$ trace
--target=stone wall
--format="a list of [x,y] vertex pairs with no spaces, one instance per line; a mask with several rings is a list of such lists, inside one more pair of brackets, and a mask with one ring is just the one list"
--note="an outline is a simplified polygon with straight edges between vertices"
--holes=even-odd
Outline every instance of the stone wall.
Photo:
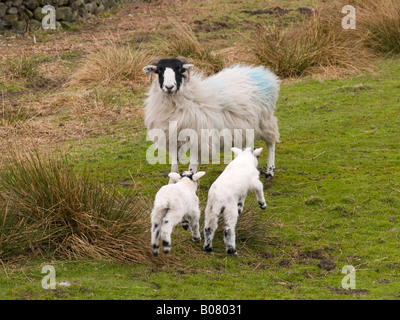
[[117,5],[126,2],[130,2],[134,0],[0,0],[0,32],[7,30],[12,30],[18,33],[23,33],[31,31],[36,31],[40,29],[42,25],[42,20],[45,14],[42,14],[42,7],[46,5],[52,5],[56,10],[56,24],[57,28],[67,27],[73,22],[87,19],[112,8]]

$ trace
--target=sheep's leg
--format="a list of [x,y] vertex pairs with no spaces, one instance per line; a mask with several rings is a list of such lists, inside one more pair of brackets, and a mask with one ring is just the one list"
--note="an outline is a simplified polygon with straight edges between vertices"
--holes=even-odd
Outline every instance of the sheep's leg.
[[272,116],[271,118],[263,123],[261,129],[262,134],[261,135],[267,146],[268,150],[268,156],[267,169],[264,176],[268,179],[272,179],[274,175],[275,169],[275,143],[279,142],[280,136],[278,126],[278,122],[276,117]]
[[193,150],[191,150],[190,154],[190,158],[189,171],[193,171],[191,172],[195,173],[197,172],[198,164],[198,154],[197,152],[193,152]]
[[174,227],[179,221],[175,221],[174,217],[173,219],[174,214],[170,212],[162,219],[161,228],[161,239],[163,247],[163,252],[167,254],[168,253],[170,252],[171,248],[171,234]]
[[235,241],[235,230],[237,222],[238,217],[238,213],[232,205],[232,208],[226,208],[224,214],[225,225],[224,232],[224,242],[226,246],[226,251],[228,254],[237,255]]
[[265,176],[268,180],[269,179],[273,178],[275,170],[275,143],[267,143],[268,153],[267,167],[267,171],[265,172]]
[[265,209],[267,206],[264,195],[263,189],[263,185],[261,181],[257,180],[256,184],[254,188],[254,189],[258,203],[261,209]]
[[216,230],[218,226],[218,220],[219,212],[215,212],[213,211],[211,206],[207,205],[205,213],[205,218],[204,237],[205,241],[204,243],[204,247],[203,247],[206,252],[211,252],[212,250],[212,243],[215,233]]
[[201,237],[199,229],[199,224],[200,212],[197,208],[195,211],[194,209],[189,217],[188,215],[189,224],[192,234],[192,240],[195,242],[197,242],[201,240]]
[[151,229],[151,242],[153,255],[156,256],[159,254],[159,244],[160,236],[161,222],[161,218],[156,216],[153,210],[152,214]]
[[[179,168],[178,159],[176,163],[172,163],[171,168],[171,172],[176,172],[178,173]],[[170,177],[168,185],[169,184],[173,184],[174,182]]]

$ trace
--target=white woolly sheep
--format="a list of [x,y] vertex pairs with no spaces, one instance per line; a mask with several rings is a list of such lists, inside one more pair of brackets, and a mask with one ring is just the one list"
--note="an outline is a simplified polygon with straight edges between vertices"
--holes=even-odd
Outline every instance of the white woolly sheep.
[[204,238],[205,236],[204,250],[208,252],[212,252],[212,241],[218,225],[218,218],[221,213],[223,215],[225,224],[224,233],[224,241],[226,245],[226,250],[228,254],[236,255],[235,234],[235,229],[238,217],[242,213],[245,201],[248,191],[255,191],[256,197],[259,205],[261,209],[266,209],[266,204],[263,191],[263,185],[259,178],[259,171],[257,170],[258,158],[263,148],[256,149],[248,148],[243,150],[236,148],[231,148],[235,155],[235,159],[229,164],[209,189],[208,198],[205,215]]
[[199,219],[200,215],[199,204],[199,200],[196,194],[197,186],[197,180],[203,176],[205,172],[194,173],[189,171],[186,171],[181,174],[175,173],[170,173],[169,176],[175,183],[164,186],[158,191],[156,195],[153,209],[151,213],[151,243],[154,256],[159,254],[159,243],[161,238],[164,253],[168,253],[171,249],[171,234],[174,227],[180,222],[182,222],[182,227],[186,230],[190,228],[192,235],[192,239],[196,242],[201,240],[199,229]]
[[[254,138],[264,140],[268,148],[268,160],[266,178],[273,177],[275,169],[275,143],[279,142],[279,135],[277,119],[273,114],[278,97],[279,87],[279,81],[276,75],[270,71],[260,66],[256,67],[237,65],[226,68],[216,74],[206,78],[200,73],[189,74],[194,66],[188,63],[187,58],[179,57],[170,59],[162,59],[142,69],[148,74],[157,74],[159,79],[152,82],[145,104],[145,124],[148,131],[152,129],[161,129],[167,136],[167,143],[163,146],[169,153],[169,143],[168,138],[169,124],[172,120],[177,122],[177,132],[187,128],[195,130],[200,140],[202,129],[232,130],[241,129],[243,133],[248,129],[254,129]],[[199,160],[191,157],[189,169],[196,173]],[[178,172],[178,159],[174,157],[171,168],[171,172]],[[186,142],[177,142],[177,149]],[[209,146],[200,146],[200,141],[195,144],[201,148],[206,148]],[[245,147],[234,143],[235,147]]]

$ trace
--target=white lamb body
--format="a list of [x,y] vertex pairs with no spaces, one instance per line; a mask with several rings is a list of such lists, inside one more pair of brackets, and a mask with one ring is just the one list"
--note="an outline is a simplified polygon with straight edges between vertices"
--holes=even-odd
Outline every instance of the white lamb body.
[[195,174],[189,173],[181,178],[179,174],[170,174],[171,179],[178,182],[174,184],[170,184],[162,187],[157,193],[155,198],[154,205],[151,215],[151,239],[153,254],[156,255],[159,253],[159,242],[161,238],[163,245],[163,249],[164,253],[168,253],[171,248],[171,234],[174,227],[181,221],[184,229],[190,228],[192,232],[192,237],[193,241],[200,241],[199,222],[200,213],[199,206],[199,200],[196,194],[197,185],[196,181],[206,173],[199,172]]
[[[273,73],[262,67],[252,67],[236,65],[225,69],[213,76],[206,78],[200,73],[190,74],[190,81],[184,80],[179,90],[175,94],[167,95],[160,88],[157,80],[153,81],[148,97],[145,102],[145,122],[147,130],[160,129],[166,133],[167,139],[165,147],[167,151],[169,146],[168,135],[170,121],[176,121],[178,134],[181,130],[188,128],[195,130],[200,141],[201,129],[233,130],[241,129],[243,134],[242,141],[245,142],[244,138],[246,129],[253,129],[255,139],[261,139],[265,141],[268,147],[268,165],[267,174],[273,176],[275,168],[275,143],[279,141],[279,135],[277,121],[274,112],[279,90],[279,81]],[[198,159],[191,158],[189,170],[197,171]],[[178,172],[178,165],[172,164],[171,172]],[[209,148],[209,145],[201,146],[198,140],[197,145],[201,148]],[[242,144],[234,146],[242,148]],[[181,147],[178,142],[177,148]]]
[[243,151],[233,147],[232,149],[237,156],[225,169],[222,173],[212,185],[209,191],[207,206],[205,212],[205,222],[204,235],[205,237],[204,250],[209,252],[212,251],[212,241],[218,225],[218,218],[221,213],[225,220],[224,238],[227,252],[231,254],[236,254],[235,237],[235,229],[238,217],[243,210],[245,200],[249,191],[255,191],[260,208],[265,209],[266,205],[263,190],[263,185],[259,179],[259,172],[256,167],[258,163],[257,158],[261,152],[262,148],[254,150],[248,148]]

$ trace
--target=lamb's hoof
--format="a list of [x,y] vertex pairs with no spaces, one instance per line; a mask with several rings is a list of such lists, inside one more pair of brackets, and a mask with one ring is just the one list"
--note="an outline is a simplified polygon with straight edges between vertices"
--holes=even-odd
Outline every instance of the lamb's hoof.
[[234,248],[230,247],[231,248],[228,248],[226,252],[228,252],[226,253],[233,256],[237,256],[237,252]]
[[207,252],[212,252],[212,248],[210,246],[206,246],[205,248],[204,246],[204,251]]
[[266,210],[267,204],[264,202],[257,202],[259,203],[259,207],[264,210],[265,208]]
[[163,248],[163,250],[164,254],[168,254],[170,252],[171,248]]
[[188,222],[182,222],[182,227],[184,230],[188,230],[189,226]]
[[199,242],[201,239],[201,237],[192,237],[192,240],[195,242]]
[[157,251],[153,251],[153,256],[158,256],[159,252]]

